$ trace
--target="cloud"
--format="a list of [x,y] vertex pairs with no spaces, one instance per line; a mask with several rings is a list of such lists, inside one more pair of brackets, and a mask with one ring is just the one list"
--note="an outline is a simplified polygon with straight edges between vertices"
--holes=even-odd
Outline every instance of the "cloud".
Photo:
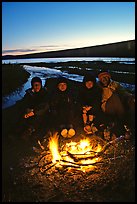
[[47,48],[57,47],[61,47],[58,45],[42,45],[37,47],[47,47],[45,48],[49,47]]
[[14,53],[21,52],[22,53],[31,52],[38,51],[35,49],[10,49],[8,50],[3,50],[2,52],[3,54],[10,53]]
[[49,49],[52,48],[57,48],[68,47],[70,45],[64,44],[62,45],[40,45],[35,47],[40,47],[44,48],[44,47]]
[[53,51],[68,49],[69,47],[69,45],[64,44],[62,45],[44,45],[34,46],[30,49],[20,49],[22,48],[16,49],[6,49],[2,50],[2,55],[12,55],[12,54],[16,55],[20,54],[18,55],[25,54],[30,54],[35,52],[36,53],[40,52]]

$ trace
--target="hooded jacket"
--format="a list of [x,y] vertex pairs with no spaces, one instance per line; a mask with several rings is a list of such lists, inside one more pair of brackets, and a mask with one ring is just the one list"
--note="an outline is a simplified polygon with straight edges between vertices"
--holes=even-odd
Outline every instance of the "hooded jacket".
[[30,88],[26,90],[26,94],[25,94],[23,99],[22,100],[24,108],[24,110],[29,109],[33,109],[35,114],[35,115],[39,115],[44,114],[42,113],[49,109],[49,104],[48,93],[46,89],[47,88],[41,88],[39,92],[34,92],[32,88]]
[[[50,103],[50,108],[53,118],[54,121],[55,119],[58,124],[63,124],[61,123],[67,124],[71,123],[71,122],[73,118],[74,106],[74,102],[73,98],[72,93],[69,86],[67,78],[61,77],[57,80],[56,87],[52,95],[52,97]],[[58,84],[61,83],[67,83],[67,89],[64,91],[62,91],[58,89]]]
[[[70,93],[69,85],[68,84],[68,80],[66,78],[62,77],[60,77],[57,81],[56,85],[56,89],[54,90],[53,95],[51,99],[51,107],[52,109],[56,109],[58,111],[69,111],[71,109],[73,101],[72,93]],[[58,89],[58,84],[60,83],[66,83],[67,85],[67,89],[64,91],[62,91]]]
[[[102,91],[100,87],[96,84],[96,79],[94,75],[89,75],[84,77],[82,87],[80,91],[79,98],[80,103],[81,105],[81,109],[84,106],[92,106],[92,108],[93,114],[94,114],[99,111],[100,111],[101,107]],[[85,84],[88,81],[92,81],[93,83],[93,87],[89,89],[87,88]]]

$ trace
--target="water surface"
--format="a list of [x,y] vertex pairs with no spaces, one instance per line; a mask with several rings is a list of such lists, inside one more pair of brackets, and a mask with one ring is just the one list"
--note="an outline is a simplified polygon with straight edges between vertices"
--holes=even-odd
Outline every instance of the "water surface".
[[73,58],[67,57],[69,58],[65,57],[67,58],[36,58],[24,59],[20,59],[6,60],[2,60],[2,63],[33,63],[40,62],[53,63],[60,62],[77,61],[102,61],[107,63],[118,62],[124,64],[135,64],[135,58],[120,58],[116,57],[118,58],[108,57],[77,57]]
[[[41,78],[42,80],[42,84],[44,87],[47,78],[55,78],[61,76],[63,76],[69,79],[76,81],[82,82],[84,76],[83,76],[76,74],[70,74],[66,72],[68,71],[63,71],[51,68],[40,67],[24,65],[24,68],[30,73],[30,77],[29,77],[27,82],[22,85],[22,86],[12,93],[7,96],[3,97],[2,100],[2,109],[9,107],[13,105],[25,95],[25,89],[26,91],[29,87],[30,89],[31,79],[36,76],[37,76]],[[135,85],[133,85],[125,83],[121,83],[121,85],[133,91],[135,89]]]

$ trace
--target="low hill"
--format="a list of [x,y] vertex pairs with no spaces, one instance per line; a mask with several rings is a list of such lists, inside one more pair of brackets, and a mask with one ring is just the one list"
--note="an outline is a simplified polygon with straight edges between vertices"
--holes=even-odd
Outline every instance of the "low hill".
[[71,49],[56,51],[45,52],[29,54],[21,55],[8,55],[2,56],[2,59],[18,59],[37,58],[48,58],[67,57],[135,57],[135,40],[130,40],[128,41],[124,41],[115,43],[100,45],[87,47]]

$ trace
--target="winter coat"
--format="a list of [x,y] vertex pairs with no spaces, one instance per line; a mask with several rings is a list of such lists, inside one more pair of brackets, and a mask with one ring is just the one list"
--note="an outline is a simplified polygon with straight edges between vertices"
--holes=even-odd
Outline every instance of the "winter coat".
[[[102,93],[102,104],[101,106],[103,111],[106,112],[106,107],[108,102],[112,104],[112,107],[114,107],[117,103],[117,105],[121,111],[119,112],[123,112],[123,108],[122,105],[123,103],[124,105],[125,106],[128,102],[128,101],[132,96],[132,94],[128,93],[126,89],[119,84],[121,83],[111,80],[110,81],[110,82],[108,86],[106,87],[102,87],[99,81],[99,86],[101,87],[103,92]],[[111,100],[112,97],[115,100]],[[120,103],[122,102],[122,103],[121,105]],[[111,108],[111,107],[109,108],[110,110]],[[116,101],[115,99],[116,97]]]
[[79,100],[81,108],[82,110],[82,107],[87,106],[92,106],[92,108],[90,112],[92,113],[90,114],[96,115],[96,113],[100,112],[101,108],[101,107],[102,91],[98,85],[94,84],[95,85],[91,88],[90,89],[86,88],[86,87],[83,83],[83,85],[80,91],[79,96]]
[[41,115],[45,112],[48,111],[49,107],[49,102],[48,93],[46,89],[44,88],[40,88],[42,89],[38,92],[34,92],[32,88],[30,88],[26,90],[26,94],[24,96],[22,100],[24,108],[24,112],[25,111],[28,109],[33,109],[34,114],[37,115]]
[[68,89],[68,87],[66,91],[61,91],[58,89],[55,90],[52,95],[50,103],[50,109],[52,117],[52,118],[57,125],[65,124],[66,125],[73,123],[72,120],[73,120],[74,110],[74,101],[72,95]]

